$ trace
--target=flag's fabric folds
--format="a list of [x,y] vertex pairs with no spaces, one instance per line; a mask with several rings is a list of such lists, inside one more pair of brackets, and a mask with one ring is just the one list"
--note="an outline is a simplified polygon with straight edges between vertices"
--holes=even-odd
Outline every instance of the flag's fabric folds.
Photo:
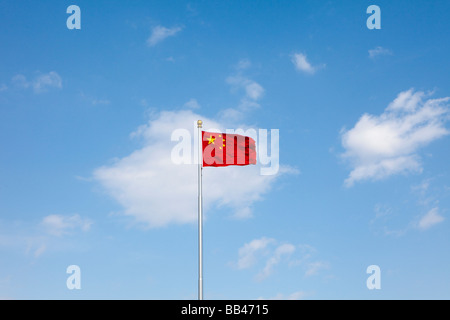
[[208,132],[202,131],[203,164],[204,168],[209,166],[218,167],[234,165],[243,166],[245,165],[256,164],[256,149],[255,140],[249,137],[236,134],[231,134]]

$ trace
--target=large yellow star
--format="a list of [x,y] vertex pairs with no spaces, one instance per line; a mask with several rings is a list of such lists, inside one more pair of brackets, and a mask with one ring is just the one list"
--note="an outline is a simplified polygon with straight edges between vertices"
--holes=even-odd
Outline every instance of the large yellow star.
[[[208,145],[211,144],[215,144],[215,140],[217,139],[212,136],[211,136],[206,140],[208,141]],[[223,147],[225,147],[225,139],[223,139]],[[223,135],[219,135],[220,139],[222,136]],[[222,147],[219,147],[219,149],[222,149]]]

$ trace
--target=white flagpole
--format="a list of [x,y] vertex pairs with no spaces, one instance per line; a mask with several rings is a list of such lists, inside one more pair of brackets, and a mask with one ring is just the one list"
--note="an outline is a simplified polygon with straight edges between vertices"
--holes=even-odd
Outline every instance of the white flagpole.
[[199,260],[198,291],[198,299],[203,301],[203,257],[202,253],[203,249],[202,244],[203,246],[202,240],[203,240],[202,222],[203,218],[202,211],[202,168],[203,164],[202,145],[202,120],[197,120],[198,134],[198,179],[198,240]]

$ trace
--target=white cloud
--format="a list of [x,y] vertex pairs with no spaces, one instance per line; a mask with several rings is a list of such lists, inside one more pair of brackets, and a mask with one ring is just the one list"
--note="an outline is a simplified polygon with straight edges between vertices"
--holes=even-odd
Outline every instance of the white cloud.
[[426,230],[430,228],[435,225],[444,221],[444,217],[443,217],[438,213],[439,209],[437,208],[433,208],[426,214],[421,218],[417,226],[418,228],[422,230]]
[[62,87],[62,80],[57,72],[51,71],[51,72],[37,76],[34,80],[28,81],[26,77],[21,74],[15,75],[12,79],[13,84],[18,87],[26,89],[27,88],[32,87],[35,93],[40,93],[48,91],[48,89],[52,88],[56,88],[61,89]]
[[386,110],[389,111],[399,111],[414,112],[420,104],[425,96],[426,96],[424,92],[418,91],[420,92],[414,92],[412,88],[410,90],[402,92],[394,99],[394,101],[389,104]]
[[147,40],[147,45],[151,47],[154,46],[167,38],[175,35],[182,30],[182,27],[177,27],[167,28],[160,25],[153,27],[150,37]]
[[41,224],[44,228],[48,234],[58,236],[69,234],[77,229],[81,229],[83,231],[88,231],[92,225],[92,221],[88,219],[83,219],[77,214],[71,216],[57,215],[50,215],[43,218]]
[[427,96],[422,92],[415,92],[412,89],[401,93],[385,110],[380,116],[364,114],[352,129],[341,132],[342,145],[345,149],[343,157],[351,163],[353,169],[345,182],[346,186],[352,186],[355,182],[369,179],[376,180],[400,173],[421,172],[422,168],[418,152],[420,148],[427,145],[433,141],[448,134],[450,132],[443,126],[448,119],[448,105],[449,97],[438,99],[423,99]]
[[0,92],[6,91],[8,88],[5,84],[1,84],[0,87]]
[[[191,110],[165,111],[155,115],[149,123],[138,128],[131,136],[135,138],[139,137],[143,139],[143,147],[122,158],[117,160],[112,165],[106,165],[95,170],[93,174],[95,180],[101,184],[109,195],[113,197],[124,209],[125,214],[150,227],[160,227],[173,224],[193,223],[197,221],[197,174],[198,166],[194,164],[175,164],[171,159],[172,148],[180,142],[171,142],[171,136],[175,129],[184,129],[191,133],[191,140],[187,144],[193,147],[190,153],[196,156],[197,143],[193,143],[197,136],[196,121],[202,118],[205,132],[213,128],[224,130],[231,128],[195,113]],[[252,215],[252,204],[263,199],[263,195],[268,192],[280,173],[289,171],[281,166],[278,175],[260,175],[260,165],[255,165],[240,167],[206,168],[203,171],[203,200],[205,217],[212,211],[208,209],[225,206],[231,208],[235,217],[246,218]]]
[[392,55],[392,51],[388,49],[384,48],[380,46],[377,47],[369,50],[369,57],[373,59],[374,58],[378,56],[388,55]]
[[294,53],[292,57],[292,62],[297,70],[306,73],[310,74],[314,74],[318,69],[323,68],[326,66],[324,64],[320,66],[314,66],[307,60],[307,56],[305,54],[301,53]]

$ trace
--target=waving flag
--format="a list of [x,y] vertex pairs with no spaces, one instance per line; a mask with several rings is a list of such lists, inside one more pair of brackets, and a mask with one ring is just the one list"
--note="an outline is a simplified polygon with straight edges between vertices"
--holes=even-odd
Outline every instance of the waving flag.
[[203,164],[203,168],[208,166],[217,167],[228,166],[232,165],[243,166],[252,164],[256,164],[256,153],[255,140],[249,137],[236,134],[232,134],[208,132],[202,131]]
[[202,131],[203,124],[202,120],[197,120],[198,136],[198,145],[199,159],[203,159],[203,161],[199,161],[198,166],[198,226],[199,248],[198,246],[199,257],[198,296],[199,300],[203,300],[203,206],[202,185],[203,167],[219,167],[235,165],[239,166],[243,166],[252,164],[256,164],[256,147],[255,140],[249,137],[236,134],[232,134],[208,132]]

